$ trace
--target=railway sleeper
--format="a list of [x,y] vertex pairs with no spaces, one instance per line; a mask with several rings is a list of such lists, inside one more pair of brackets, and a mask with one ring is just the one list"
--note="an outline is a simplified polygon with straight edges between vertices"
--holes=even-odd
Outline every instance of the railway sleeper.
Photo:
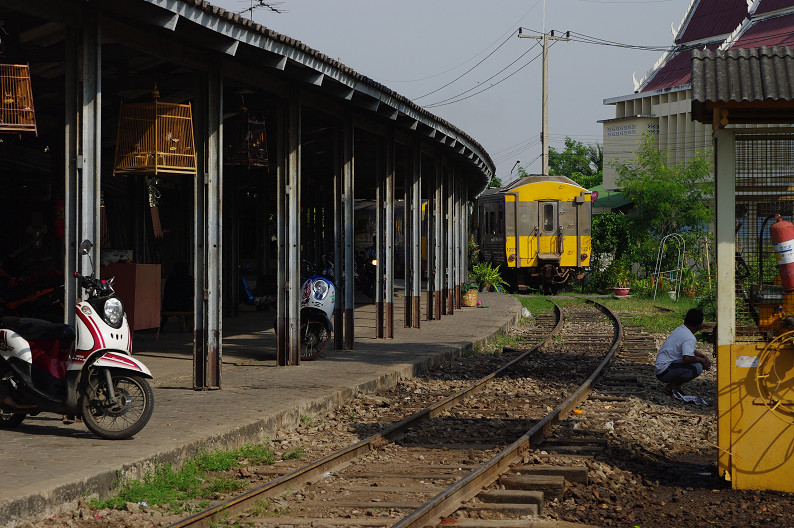
[[497,504],[500,506],[492,509],[497,509],[500,511],[505,511],[505,505],[527,506],[528,505],[535,506],[536,511],[533,515],[538,515],[542,514],[543,510],[544,492],[540,491],[529,490],[497,489],[490,489],[479,492],[475,498],[478,502],[490,504]]
[[518,475],[558,476],[562,477],[565,481],[570,482],[581,483],[587,485],[589,482],[587,466],[560,466],[544,464],[532,464],[530,465],[522,465],[511,467],[511,473]]

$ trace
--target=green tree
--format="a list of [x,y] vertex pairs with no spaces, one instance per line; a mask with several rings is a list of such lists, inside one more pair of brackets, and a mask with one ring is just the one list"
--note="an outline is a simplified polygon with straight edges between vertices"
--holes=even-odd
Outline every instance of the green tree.
[[634,201],[636,208],[633,214],[625,216],[627,235],[623,252],[649,272],[655,267],[659,244],[664,236],[675,233],[682,235],[688,245],[694,247],[696,241],[704,237],[713,218],[713,212],[707,203],[713,191],[710,173],[709,154],[704,150],[699,151],[692,159],[674,164],[668,164],[668,151],[657,148],[654,135],[645,133],[633,160],[625,162],[617,160],[612,161],[618,175],[616,182],[624,193]]
[[502,182],[500,178],[494,176],[489,183],[487,188],[497,188],[502,186]]
[[586,145],[569,137],[565,137],[565,150],[559,152],[551,146],[549,150],[549,174],[568,177],[580,185],[588,189],[601,184],[603,180],[603,149],[599,144],[591,145]]

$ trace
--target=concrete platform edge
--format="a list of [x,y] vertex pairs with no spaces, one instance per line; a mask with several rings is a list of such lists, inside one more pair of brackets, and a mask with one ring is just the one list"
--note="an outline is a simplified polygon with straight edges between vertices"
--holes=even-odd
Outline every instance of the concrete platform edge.
[[204,440],[191,443],[128,463],[115,471],[104,471],[90,478],[76,481],[34,494],[0,503],[0,518],[5,528],[13,528],[23,523],[42,519],[75,509],[81,499],[92,497],[106,497],[112,495],[120,481],[141,478],[158,464],[171,463],[177,466],[200,450],[208,448],[214,449],[233,448],[252,443],[265,441],[280,430],[295,427],[300,424],[301,416],[323,413],[349,401],[359,393],[369,394],[381,389],[393,387],[401,380],[413,377],[444,361],[461,357],[465,352],[488,343],[517,325],[521,317],[520,304],[518,311],[507,321],[487,335],[461,346],[445,351],[390,372],[371,380],[295,407],[289,410],[241,426],[219,435],[215,435]]

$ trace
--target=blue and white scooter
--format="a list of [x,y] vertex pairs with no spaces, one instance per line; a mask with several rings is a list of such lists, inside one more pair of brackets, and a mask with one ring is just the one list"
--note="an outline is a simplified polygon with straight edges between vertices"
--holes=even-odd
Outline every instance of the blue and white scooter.
[[336,290],[333,280],[333,276],[330,270],[320,268],[310,263],[304,263],[309,267],[310,275],[302,284],[301,293],[300,316],[300,360],[314,360],[325,348],[330,338],[333,327],[331,318],[334,312],[336,303]]

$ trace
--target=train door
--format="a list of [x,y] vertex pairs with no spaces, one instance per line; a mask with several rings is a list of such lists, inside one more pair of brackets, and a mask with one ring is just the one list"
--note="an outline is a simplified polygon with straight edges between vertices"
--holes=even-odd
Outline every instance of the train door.
[[538,243],[538,221],[537,202],[529,201],[517,201],[517,209],[516,230],[518,239],[517,262],[518,267],[529,267],[537,265]]
[[554,201],[540,201],[538,207],[538,223],[539,229],[538,233],[539,239],[538,243],[539,253],[539,257],[543,260],[558,260],[560,255],[558,231],[559,224],[558,213],[558,202]]

